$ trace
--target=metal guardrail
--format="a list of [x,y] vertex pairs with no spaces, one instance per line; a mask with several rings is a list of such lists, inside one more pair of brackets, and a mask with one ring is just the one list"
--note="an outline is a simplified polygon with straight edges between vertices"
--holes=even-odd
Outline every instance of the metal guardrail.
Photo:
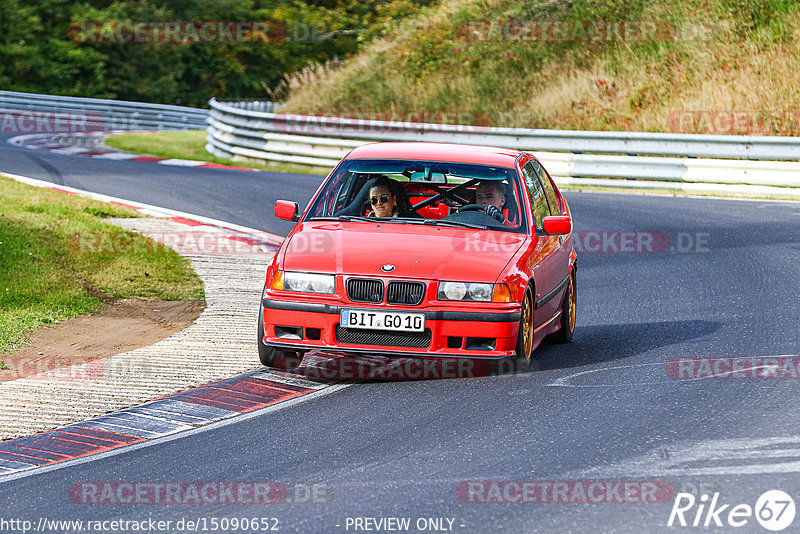
[[800,160],[800,137],[699,135],[627,132],[597,132],[474,127],[458,125],[395,122],[280,114],[259,110],[250,103],[225,103],[212,99],[210,103],[209,123],[206,149],[213,154],[231,159],[285,162],[330,167],[356,146],[376,141],[420,141],[486,145],[526,150],[535,154],[560,183],[610,185],[629,187],[654,187],[705,192],[723,191],[800,199],[800,162],[787,160]]
[[28,126],[37,132],[48,125],[52,128],[52,121],[46,114],[78,117],[75,123],[89,131],[134,130],[168,130],[203,129],[207,126],[208,110],[188,107],[116,100],[61,96],[5,91],[0,91],[0,114],[12,124],[18,123],[16,133],[29,133]]
[[476,126],[382,121],[328,117],[319,117],[272,113],[254,109],[253,103],[223,102],[210,99],[211,119],[252,130],[283,133],[302,132],[316,132],[317,137],[333,137],[380,141],[421,141],[487,145],[524,150],[561,151],[576,153],[587,153],[722,158],[763,160],[800,160],[800,137],[711,135],[637,132],[613,132],[503,128]]

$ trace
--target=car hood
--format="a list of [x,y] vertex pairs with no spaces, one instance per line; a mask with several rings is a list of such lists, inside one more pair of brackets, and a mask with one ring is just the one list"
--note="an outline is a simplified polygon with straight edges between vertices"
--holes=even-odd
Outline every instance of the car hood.
[[[290,271],[319,272],[352,275],[473,281],[478,282],[495,282],[510,259],[525,241],[526,235],[503,231],[467,229],[397,223],[348,222],[302,222],[287,242],[283,260],[283,269]],[[383,265],[394,265],[390,275],[380,269]]]

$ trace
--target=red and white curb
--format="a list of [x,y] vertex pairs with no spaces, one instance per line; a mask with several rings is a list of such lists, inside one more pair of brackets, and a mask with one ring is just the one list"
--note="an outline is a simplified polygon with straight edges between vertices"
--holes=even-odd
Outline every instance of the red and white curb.
[[[252,168],[227,165],[209,162],[171,158],[162,158],[153,156],[139,155],[117,150],[103,145],[103,148],[91,148],[84,146],[63,143],[58,141],[58,136],[51,133],[38,133],[21,135],[8,139],[8,143],[27,149],[45,151],[52,153],[93,158],[123,161],[148,162],[171,166],[223,169],[251,171],[260,170]],[[75,133],[70,135],[76,138],[100,138],[100,142],[111,134],[133,133],[128,131],[107,131],[109,132]]]
[[282,237],[216,220],[62,186],[26,177],[4,174],[23,183],[128,206],[146,215],[159,217],[109,220],[122,226],[143,228],[145,234],[188,226],[216,231],[238,241],[243,239],[262,244],[265,250],[247,255],[213,254],[187,256],[205,284],[207,307],[194,324],[153,345],[90,362],[0,383],[0,437],[10,440],[0,442],[0,477],[7,479],[26,475],[36,468],[106,454],[125,447],[198,431],[200,427],[286,403],[345,387],[326,380],[311,380],[289,373],[259,367],[256,345],[256,318],[266,265]]
[[292,377],[284,373],[261,369],[185,391],[173,394],[141,405],[36,434],[0,443],[0,476],[7,475],[105,452],[191,429],[241,414],[261,409],[323,389],[326,385]]

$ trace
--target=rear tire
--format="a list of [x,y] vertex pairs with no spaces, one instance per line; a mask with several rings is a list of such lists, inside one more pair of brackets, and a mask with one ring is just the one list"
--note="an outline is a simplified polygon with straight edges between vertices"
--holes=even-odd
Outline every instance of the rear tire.
[[553,334],[552,338],[555,343],[567,343],[571,342],[574,336],[576,317],[577,300],[576,279],[576,269],[573,267],[566,293],[562,302],[561,313],[560,330]]
[[303,357],[303,353],[298,351],[286,351],[273,348],[265,345],[263,341],[264,336],[263,309],[261,307],[258,322],[258,351],[261,364],[267,367],[289,370],[295,369],[301,364]]

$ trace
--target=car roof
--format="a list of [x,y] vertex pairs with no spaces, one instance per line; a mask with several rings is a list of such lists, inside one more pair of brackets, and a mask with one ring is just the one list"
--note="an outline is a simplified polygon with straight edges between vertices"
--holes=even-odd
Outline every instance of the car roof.
[[516,150],[496,147],[456,144],[420,142],[384,142],[367,144],[356,148],[347,155],[345,159],[407,159],[490,165],[513,168],[516,158],[524,152]]

